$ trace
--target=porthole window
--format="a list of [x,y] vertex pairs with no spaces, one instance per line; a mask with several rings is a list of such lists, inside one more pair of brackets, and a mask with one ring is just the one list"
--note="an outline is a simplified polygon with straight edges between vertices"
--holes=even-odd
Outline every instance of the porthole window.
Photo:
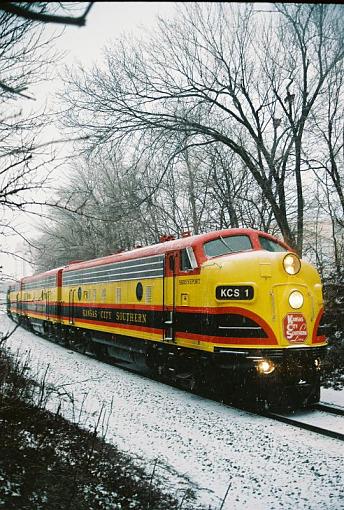
[[136,296],[138,301],[141,301],[143,296],[143,287],[141,283],[139,282],[136,287]]

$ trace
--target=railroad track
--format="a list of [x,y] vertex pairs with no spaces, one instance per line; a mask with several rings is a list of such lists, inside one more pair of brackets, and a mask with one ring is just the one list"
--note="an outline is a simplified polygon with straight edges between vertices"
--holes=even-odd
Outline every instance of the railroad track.
[[[242,410],[254,414],[258,414],[275,420],[284,423],[295,426],[302,429],[311,431],[329,437],[344,441],[344,408],[342,407],[321,403],[314,405],[312,409],[298,410],[292,413],[280,413],[269,411],[260,411],[262,412],[253,411],[251,407],[229,404],[215,397],[207,394],[197,390],[196,394],[203,398],[219,402],[226,406]],[[165,384],[180,389],[185,389],[179,384],[168,381],[164,381],[160,377],[149,372],[143,373],[142,370],[132,367],[124,362],[113,362],[113,365],[126,371],[147,377],[152,380],[157,381],[161,384]],[[318,423],[321,423],[328,422],[325,426]],[[326,426],[330,423],[330,427]]]
[[[321,403],[314,405],[312,409],[298,410],[292,413],[279,413],[268,411],[259,412],[253,411],[251,407],[229,404],[224,402],[213,396],[212,397],[199,391],[197,395],[208,400],[220,402],[227,407],[234,408],[273,419],[280,422],[295,426],[302,429],[307,430],[329,437],[344,441],[344,408],[337,406]],[[142,372],[124,364],[116,363],[114,365],[127,371],[144,376],[163,384],[181,389],[186,389],[179,385],[170,381],[164,381],[160,378],[151,374],[142,374]],[[322,422],[324,425],[317,424],[317,422]],[[326,426],[331,423],[330,427]]]
[[[323,435],[344,441],[344,408],[323,403],[316,404],[312,409],[297,411],[293,413],[279,413],[268,411],[257,412],[245,406],[240,406],[226,403],[216,398],[205,395],[200,392],[195,392],[201,397],[221,402],[229,407],[234,407],[254,414],[258,414],[275,420],[284,423],[291,425]],[[148,377],[151,379],[182,389],[180,385],[174,384],[162,380],[158,377],[151,374],[142,373],[142,370],[135,369],[124,362],[120,363],[112,362],[116,367],[121,368],[127,371]],[[330,419],[325,419],[324,416],[331,416],[332,422],[330,427],[319,424],[319,422],[323,422],[327,420],[330,424]],[[41,335],[42,338],[49,339]],[[91,357],[95,357],[92,353]]]
[[340,407],[321,403],[316,405],[315,405],[313,409],[305,410],[298,410],[292,413],[279,413],[267,411],[261,414],[277,421],[295,426],[299,428],[344,441],[344,409]]
[[317,410],[328,412],[332,414],[344,416],[344,407],[339,406],[331,404],[331,405],[326,403],[320,402],[320,403],[315,405],[315,409],[319,409]]

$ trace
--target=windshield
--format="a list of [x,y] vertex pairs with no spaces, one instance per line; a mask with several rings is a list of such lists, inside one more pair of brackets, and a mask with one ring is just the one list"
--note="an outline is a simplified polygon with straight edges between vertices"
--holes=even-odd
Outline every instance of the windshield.
[[266,250],[272,252],[284,252],[288,250],[285,248],[277,242],[273,240],[266,238],[262,236],[259,236],[260,243],[263,250]]
[[208,242],[204,244],[204,248],[205,254],[209,257],[215,257],[234,252],[238,252],[252,249],[252,245],[249,237],[245,235],[239,235],[235,236],[220,237],[217,239]]

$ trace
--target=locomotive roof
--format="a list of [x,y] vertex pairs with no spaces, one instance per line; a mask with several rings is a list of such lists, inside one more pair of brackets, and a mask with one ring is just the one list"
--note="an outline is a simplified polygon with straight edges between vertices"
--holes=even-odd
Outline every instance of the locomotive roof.
[[[227,229],[214,231],[207,233],[190,236],[163,242],[157,244],[118,253],[86,261],[72,263],[64,268],[64,272],[116,262],[157,255],[162,255],[170,251],[176,251],[190,246],[194,248],[196,253],[198,252],[197,248],[201,248],[205,242],[224,236],[233,235],[252,235],[256,236],[261,235],[276,240],[276,237],[258,230],[243,228],[236,228],[234,229]],[[290,249],[286,244],[279,240],[277,241],[289,249]]]
[[63,267],[58,267],[60,268],[55,268],[42,273],[38,273],[30,276],[23,277],[21,281],[23,284],[43,279],[48,277],[57,275],[62,268]]

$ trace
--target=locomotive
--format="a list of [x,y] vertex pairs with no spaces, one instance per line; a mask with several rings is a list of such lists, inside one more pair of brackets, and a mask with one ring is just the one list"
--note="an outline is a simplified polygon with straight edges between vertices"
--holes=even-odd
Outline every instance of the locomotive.
[[99,359],[125,362],[149,369],[166,380],[177,382],[193,390],[200,387],[216,390],[243,400],[252,399],[265,405],[309,406],[319,401],[321,363],[326,351],[327,342],[322,330],[323,301],[321,281],[315,268],[296,254],[289,246],[272,235],[252,229],[226,229],[198,235],[183,235],[179,240],[166,236],[157,244],[86,261],[75,261],[66,266],[24,278],[8,290],[7,311],[12,319],[35,332],[82,352],[93,352]]

